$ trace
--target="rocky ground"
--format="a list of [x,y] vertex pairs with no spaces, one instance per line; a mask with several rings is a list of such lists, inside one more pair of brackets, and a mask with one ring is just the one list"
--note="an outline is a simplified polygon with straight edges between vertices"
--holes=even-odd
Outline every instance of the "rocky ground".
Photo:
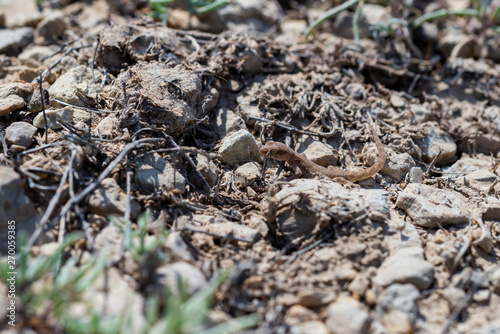
[[[499,155],[500,149],[500,72],[495,0],[475,12],[473,1],[359,3],[319,25],[307,39],[303,34],[313,21],[340,1],[235,1],[210,13],[197,15],[180,1],[169,6],[168,28],[152,19],[147,1],[41,1],[38,9],[34,1],[0,1],[0,220],[2,254],[12,255],[11,240],[18,246],[14,257],[4,257],[1,264],[0,317],[12,321],[9,305],[15,302],[15,328],[4,322],[3,333],[500,333],[500,270],[498,250],[500,243]],[[287,181],[294,171],[260,155],[258,150],[268,139],[285,143],[321,166],[335,165],[350,170],[372,165],[378,153],[366,124],[371,116],[389,158],[376,176],[350,187],[321,176]],[[359,13],[360,45],[353,40],[353,22]],[[421,19],[444,8],[459,14]],[[16,270],[14,286],[7,272]],[[16,226],[16,238],[9,238],[12,226]]]

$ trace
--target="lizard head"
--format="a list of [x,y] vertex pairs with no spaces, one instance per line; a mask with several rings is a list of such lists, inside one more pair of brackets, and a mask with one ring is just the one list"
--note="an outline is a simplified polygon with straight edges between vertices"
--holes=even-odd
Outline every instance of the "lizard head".
[[259,151],[261,155],[267,156],[276,160],[281,161],[287,161],[290,157],[291,155],[290,151],[294,152],[289,147],[284,144],[279,142],[269,141],[265,144],[265,145],[261,147]]

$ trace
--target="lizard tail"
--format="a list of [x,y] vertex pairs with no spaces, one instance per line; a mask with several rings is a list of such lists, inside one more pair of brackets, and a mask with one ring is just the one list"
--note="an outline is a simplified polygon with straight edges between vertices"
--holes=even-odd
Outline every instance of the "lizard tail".
[[364,180],[374,175],[382,169],[385,164],[387,157],[385,150],[377,134],[372,121],[369,116],[369,127],[375,142],[378,153],[378,155],[373,165],[365,169],[364,169],[362,173],[349,173],[345,178],[351,181],[359,181]]

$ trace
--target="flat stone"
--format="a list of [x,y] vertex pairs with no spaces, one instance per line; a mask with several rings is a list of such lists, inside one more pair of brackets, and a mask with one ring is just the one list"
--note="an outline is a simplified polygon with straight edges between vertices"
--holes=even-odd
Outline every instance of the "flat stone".
[[187,293],[191,295],[209,286],[204,274],[196,267],[186,262],[176,262],[172,264],[167,264],[157,268],[155,275],[155,279],[161,291],[165,289],[175,294],[179,295],[181,284],[184,284],[184,288]]
[[417,141],[417,143],[422,150],[422,152],[427,161],[430,162],[436,158],[435,165],[444,165],[449,164],[455,160],[456,160],[457,146],[453,139],[450,135],[439,128],[436,124],[431,123],[426,128],[426,138]]
[[44,38],[46,40],[51,41],[55,41],[62,36],[66,27],[65,20],[65,14],[60,11],[54,11],[46,15],[42,21],[38,24],[37,29],[37,35]]
[[184,176],[175,170],[168,161],[164,159],[156,153],[152,154],[147,154],[139,158],[135,158],[135,176],[140,186],[146,194],[150,194],[161,188],[172,189],[177,189],[184,193],[185,187],[185,180]]
[[300,153],[305,155],[308,159],[314,162],[319,165],[326,167],[337,164],[337,157],[333,153],[333,147],[320,141],[314,139],[310,137],[305,137],[305,139],[300,141],[295,150]]
[[290,333],[303,334],[312,334],[310,333],[319,334],[330,334],[330,332],[328,328],[323,322],[319,321],[306,321],[308,322],[303,322],[290,327],[291,329]]
[[[338,223],[348,221],[372,212],[364,193],[352,191],[331,180],[303,179],[296,179],[283,186],[277,193],[267,197],[261,208],[270,227],[280,229],[282,241],[286,243],[312,232],[318,225],[327,224],[333,221]],[[308,209],[303,211],[303,198],[308,198]]]
[[235,183],[240,187],[245,187],[250,186],[260,179],[261,173],[261,169],[260,165],[254,162],[248,162],[237,168],[235,172]]
[[5,54],[11,56],[16,56],[27,46],[33,41],[33,28],[24,27],[23,28],[13,29],[0,29],[0,54]]
[[7,127],[5,134],[5,139],[8,145],[13,145],[11,144],[22,146],[26,148],[32,145],[33,138],[37,130],[37,128],[26,122],[15,122]]
[[[127,196],[123,190],[119,186],[113,178],[106,178],[101,183],[101,187],[95,190],[89,197],[88,203],[89,203],[91,212],[104,216],[115,214],[123,216],[125,213],[127,202]],[[131,202],[131,218],[137,218],[141,208],[138,202],[132,199]]]
[[38,89],[39,86],[34,84],[19,82],[8,84],[0,84],[0,116],[6,115],[12,112],[25,109],[31,111],[38,111],[35,100],[40,97]]
[[97,253],[105,258],[108,263],[112,263],[121,259],[121,251],[123,239],[123,234],[121,230],[116,226],[111,223],[99,232],[95,238],[94,243],[94,248]]
[[500,265],[496,265],[491,267],[486,271],[487,276],[494,291],[500,291]]
[[243,119],[238,115],[231,110],[226,108],[220,108],[216,114],[216,127],[215,129],[217,133],[221,138],[226,136],[226,135],[239,130],[243,129],[247,129],[246,125]]
[[289,325],[296,325],[304,322],[318,320],[319,316],[311,310],[303,306],[299,305],[292,305],[288,310],[285,315],[285,322]]
[[[171,68],[169,64],[158,62],[139,62],[118,75],[113,86],[110,95],[122,101],[123,85],[125,83],[128,96],[144,96],[141,108],[141,121],[147,122],[149,126],[161,128],[169,135],[175,135],[191,124],[196,121],[197,114],[203,105],[204,97],[202,90],[202,81],[200,72],[184,70],[177,68]],[[144,49],[149,48],[149,41]],[[152,38],[149,34],[145,33],[144,35]]]
[[402,312],[407,315],[411,324],[415,323],[419,315],[419,308],[417,302],[420,296],[420,291],[412,284],[400,284],[396,283],[391,285],[386,289],[382,293],[377,304],[376,312],[380,314],[389,314],[394,311]]
[[208,157],[202,154],[198,154],[200,155],[197,155],[197,168],[200,173],[211,187],[215,186],[217,181],[218,175],[218,169],[214,162],[213,161],[208,159]]
[[382,318],[382,322],[388,333],[397,334],[413,334],[414,332],[413,327],[409,320],[408,316],[403,312],[395,310],[390,312],[391,313],[385,314]]
[[34,46],[28,48],[21,53],[18,57],[22,64],[31,67],[37,68],[41,66],[43,62],[42,59],[49,56],[55,52],[48,46]]
[[169,255],[173,255],[176,258],[181,259],[187,261],[193,261],[194,257],[192,253],[190,248],[183,239],[180,232],[170,232],[168,235],[164,245],[169,251]]
[[413,247],[408,247],[399,250],[385,259],[382,264],[373,280],[375,284],[385,287],[395,283],[405,284],[409,283],[414,285],[421,290],[424,290],[430,287],[434,279],[434,268],[430,263],[423,259],[423,251],[421,248]]
[[220,160],[224,163],[234,165],[249,161],[261,161],[261,158],[257,144],[254,137],[246,130],[243,129],[232,133],[222,139],[218,152],[220,156]]
[[416,225],[428,228],[436,228],[439,222],[442,226],[449,225],[454,225],[469,222],[469,215],[466,204],[457,193],[447,190],[434,188],[430,186],[421,184],[411,183],[400,193],[396,202],[396,206],[406,211]]
[[[67,72],[59,77],[50,87],[48,90],[51,98],[76,106],[84,107],[88,107],[88,106],[81,97],[82,94],[86,96],[92,95],[99,86],[92,84],[92,78],[91,71],[88,66],[81,65],[71,69]],[[51,100],[51,105],[55,107],[65,107],[54,100]],[[97,82],[100,82],[100,75],[96,70],[94,74]]]
[[367,311],[361,308],[359,303],[352,299],[350,301],[346,299],[347,300],[341,300],[334,303],[330,304],[327,310],[327,317],[326,324],[331,334],[368,334],[370,330],[371,319]]
[[385,175],[387,175],[394,179],[397,182],[403,180],[410,170],[416,166],[414,159],[407,153],[397,153],[393,151],[388,154],[386,162],[384,166],[380,172]]
[[[50,109],[45,112],[47,119],[47,127],[51,129],[61,129],[62,127],[57,121],[62,121],[70,124],[74,124],[80,121],[87,123],[90,119],[90,115],[87,111],[70,107],[65,107],[61,109]],[[45,119],[42,111],[36,115],[33,121],[33,125],[38,128],[43,129],[45,128]]]
[[72,313],[72,316],[79,317],[84,317],[88,316],[88,307],[97,312],[104,321],[122,317],[129,319],[127,322],[127,330],[133,333],[140,333],[144,331],[146,322],[142,311],[144,306],[144,298],[129,285],[124,276],[119,270],[113,267],[109,267],[99,275],[92,285],[84,290],[82,300],[87,307],[81,309],[81,314]]

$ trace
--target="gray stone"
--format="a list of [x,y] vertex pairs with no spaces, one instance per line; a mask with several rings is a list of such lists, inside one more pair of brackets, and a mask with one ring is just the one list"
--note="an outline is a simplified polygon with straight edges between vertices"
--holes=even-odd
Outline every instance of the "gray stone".
[[440,292],[440,293],[448,303],[448,306],[451,314],[453,312],[459,307],[461,307],[468,297],[464,290],[461,289],[457,287],[451,286],[449,286]]
[[373,280],[375,284],[385,287],[395,283],[399,283],[404,284],[409,283],[414,285],[421,290],[424,290],[430,287],[434,279],[434,271],[433,267],[430,263],[423,259],[423,249],[416,247],[409,247],[407,248],[403,248],[386,258],[379,269],[376,276]]
[[231,31],[248,33],[250,31],[266,32],[284,19],[284,14],[279,2],[275,0],[238,0],[220,9],[218,11],[219,20],[225,24]]
[[485,198],[484,198],[482,202],[480,204],[480,208],[483,213],[483,219],[486,220],[500,221],[500,199],[495,198],[495,197],[490,196]]
[[327,310],[327,317],[326,324],[331,334],[368,334],[370,329],[371,320],[369,314],[360,307],[359,303],[352,299],[341,300],[334,303],[330,304]]
[[[88,306],[100,315],[104,320],[109,320],[118,318],[127,319],[127,330],[133,333],[142,333],[145,329],[145,318],[143,314],[144,304],[144,298],[129,285],[124,276],[119,270],[113,267],[110,267],[100,274],[92,285],[84,290],[81,300],[85,303],[86,307],[72,309],[72,316],[77,317],[88,317]],[[80,315],[76,310],[80,310]]]
[[[102,216],[106,216],[115,214],[123,217],[125,213],[127,202],[127,196],[123,190],[119,186],[113,178],[106,178],[101,183],[101,187],[95,190],[89,197],[88,203],[90,207],[91,212]],[[132,199],[131,202],[131,218],[137,218],[141,208],[138,202]]]
[[164,159],[156,153],[151,154],[147,154],[139,158],[135,158],[135,174],[137,181],[142,189],[146,194],[150,194],[161,188],[172,189],[177,189],[184,193],[185,187],[185,180],[184,176],[175,170],[168,161]]
[[222,139],[218,152],[220,156],[220,160],[224,163],[232,165],[249,161],[253,161],[255,160],[259,161],[262,159],[259,153],[258,147],[254,137],[246,130],[243,129],[232,133]]
[[187,261],[193,261],[194,257],[190,250],[189,246],[185,243],[182,237],[180,232],[170,232],[166,240],[164,246],[170,251],[169,255],[170,254],[177,258]]
[[[70,70],[61,76],[52,84],[48,90],[50,97],[75,106],[88,107],[88,106],[81,97],[82,94],[87,97],[95,93],[97,86],[92,83],[92,78],[91,71],[88,66],[80,65]],[[55,107],[64,106],[53,100],[51,100],[51,105]],[[98,83],[100,81],[100,74],[95,71],[95,77]]]
[[318,315],[311,310],[301,305],[292,305],[288,310],[285,315],[284,320],[286,324],[291,325],[296,325],[304,322],[318,320]]
[[59,11],[55,11],[50,13],[46,15],[42,21],[38,24],[37,29],[37,35],[42,37],[46,40],[50,41],[54,41],[60,38],[63,34],[66,26],[64,18],[65,18],[65,14]]
[[208,159],[208,157],[202,154],[198,154],[200,155],[197,155],[197,168],[200,173],[205,179],[210,186],[212,187],[216,185],[218,176],[218,169],[214,162],[213,161]]
[[500,334],[500,321],[495,321],[495,322],[487,324],[480,329],[478,330],[473,332],[473,334]]
[[[315,228],[332,222],[347,222],[367,214],[371,215],[374,209],[369,206],[375,202],[382,204],[381,201],[368,200],[365,192],[356,192],[345,188],[341,185],[331,180],[303,179],[296,179],[286,184],[274,194],[269,194],[261,208],[270,226],[279,229],[284,242],[288,242],[312,232]],[[308,208],[304,211],[303,198],[308,199]],[[385,211],[381,205],[377,210]],[[337,203],[337,205],[330,204]]]
[[6,115],[12,112],[17,111],[24,109],[30,109],[30,104],[32,99],[36,94],[35,89],[39,86],[28,83],[16,82],[16,83],[0,85],[0,116]]
[[477,303],[482,303],[480,304],[487,303],[490,299],[491,293],[489,289],[479,289],[473,296],[473,301]]
[[22,146],[28,148],[32,144],[33,138],[37,130],[37,128],[26,122],[15,122],[7,127],[5,134],[5,139],[8,145],[13,145],[11,144]]
[[414,124],[420,124],[424,122],[430,121],[432,119],[433,115],[429,107],[424,105],[418,104],[411,104],[410,107],[411,115],[412,115],[411,119],[411,123]]
[[254,184],[256,181],[260,179],[261,174],[261,170],[260,165],[254,162],[248,162],[237,168],[235,172],[235,182],[239,187],[243,187],[245,188]]
[[290,327],[290,333],[293,334],[312,334],[310,333],[319,334],[330,334],[330,332],[328,328],[323,322],[319,321],[306,321],[308,322],[303,322]]
[[382,174],[387,175],[394,179],[397,182],[403,180],[406,175],[410,172],[410,170],[416,166],[414,159],[407,153],[400,153],[390,152],[387,157],[387,161],[381,171]]
[[95,238],[93,246],[95,250],[99,255],[104,257],[108,263],[112,263],[121,260],[121,253],[123,238],[123,234],[121,230],[116,226],[111,223],[99,232]]
[[390,98],[391,105],[396,108],[401,108],[405,106],[405,100],[398,95],[394,94],[393,93]]
[[[80,121],[87,123],[90,119],[90,114],[86,111],[80,109],[76,109],[71,107],[67,107],[60,109],[56,109],[46,110],[47,123],[47,127],[51,129],[60,129],[63,127],[57,122],[60,120],[70,124],[74,124]],[[43,129],[45,128],[45,119],[42,112],[35,117],[33,121],[33,125],[38,128]]]
[[114,136],[118,130],[119,128],[119,122],[115,114],[110,114],[102,119],[99,123],[95,128],[95,134],[100,137],[106,138],[110,138]]
[[483,169],[481,169],[467,174],[464,181],[467,180],[467,185],[472,188],[476,190],[485,194],[488,194],[492,185],[499,177],[494,173]]
[[415,224],[423,227],[434,228],[438,226],[437,224],[446,225],[454,225],[467,222],[469,221],[469,213],[466,205],[458,193],[442,189],[437,189],[427,185],[411,183],[400,193],[396,202],[396,206],[404,210],[411,217]]
[[42,66],[42,59],[51,55],[54,51],[50,47],[46,46],[34,46],[28,48],[21,53],[18,57],[22,64],[31,67],[39,68],[38,67]]
[[[147,122],[150,127],[157,127],[163,129],[169,135],[177,134],[197,120],[197,116],[204,101],[204,95],[202,91],[202,85],[201,72],[184,70],[179,67],[173,69],[169,64],[158,62],[138,62],[119,75],[111,89],[110,95],[118,100],[123,101],[123,89],[121,85],[125,84],[128,96],[143,96],[140,113],[141,121]],[[122,33],[131,29],[115,26],[119,29],[123,29]],[[149,48],[149,43],[144,47],[144,51]],[[152,37],[147,32],[145,35]]]
[[413,284],[397,284],[397,283],[389,286],[388,288],[384,290],[379,299],[376,311],[379,313],[388,314],[395,310],[403,312],[408,316],[411,323],[414,324],[417,319],[419,312],[417,301],[420,296],[420,292]]
[[412,183],[422,183],[424,179],[424,174],[421,168],[419,167],[413,167],[410,169],[409,176],[409,182]]
[[494,291],[500,291],[500,265],[496,265],[491,267],[486,271],[487,276]]
[[179,295],[180,293],[181,284],[184,284],[184,290],[190,295],[191,295],[207,287],[208,283],[204,275],[197,267],[185,262],[174,262],[176,263],[164,265],[156,269],[155,278],[162,297],[164,294],[164,288],[173,293]]
[[220,137],[224,137],[228,134],[243,129],[247,129],[246,125],[243,119],[231,110],[226,108],[220,108],[216,114],[216,126],[215,130]]
[[[19,175],[11,168],[6,166],[0,165],[0,197],[0,217],[3,217],[0,221],[0,245],[6,245],[7,237],[7,231],[10,226],[15,226],[17,235],[23,231],[29,236],[34,232],[36,223],[40,218],[34,205],[26,195],[24,191],[23,181]],[[0,254],[7,251],[6,247],[0,247]]]
[[33,28],[24,27],[23,28],[13,29],[0,29],[0,54],[5,54],[11,56],[16,56],[28,45],[33,41]]
[[314,139],[310,137],[302,137],[302,140],[299,141],[295,148],[297,152],[303,154],[310,160],[314,162],[319,165],[326,167],[332,165],[337,165],[337,157],[333,153],[333,147],[320,141]]

